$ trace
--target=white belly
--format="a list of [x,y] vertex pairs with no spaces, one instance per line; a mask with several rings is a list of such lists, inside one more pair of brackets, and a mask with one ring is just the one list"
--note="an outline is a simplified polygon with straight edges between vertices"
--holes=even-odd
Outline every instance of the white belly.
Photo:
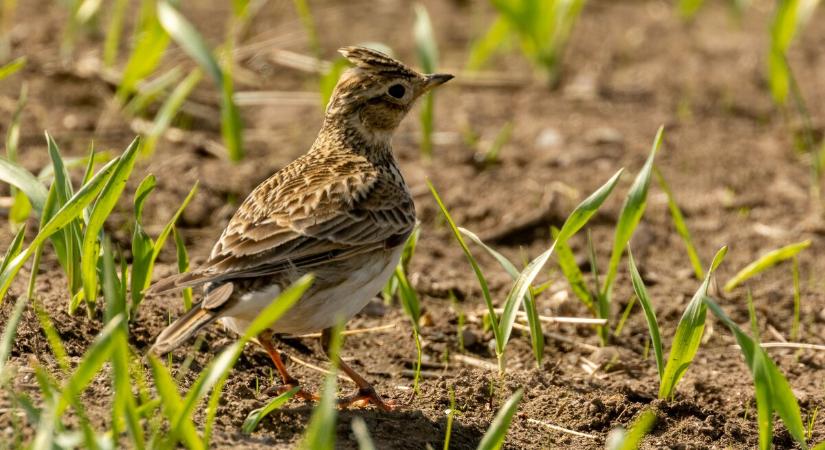
[[[330,287],[323,287],[323,280],[317,280],[317,289],[310,288],[311,292],[302,298],[271,327],[272,332],[297,335],[315,332],[334,326],[337,320],[347,321],[358,312],[382,289],[394,271],[400,259],[404,246],[400,246],[382,258],[374,258],[355,270],[342,282]],[[258,313],[280,294],[280,287],[273,286],[267,290],[246,294],[220,319],[223,325],[241,335]]]

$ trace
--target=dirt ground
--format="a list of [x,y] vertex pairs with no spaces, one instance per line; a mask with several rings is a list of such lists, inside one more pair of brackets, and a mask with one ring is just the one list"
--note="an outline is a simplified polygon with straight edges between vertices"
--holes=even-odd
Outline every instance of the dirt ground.
[[[425,368],[420,397],[409,399],[415,350],[408,321],[398,306],[385,307],[378,299],[349,323],[350,329],[394,324],[394,328],[348,337],[343,353],[385,396],[404,405],[396,411],[354,410],[340,412],[337,443],[341,448],[356,448],[350,419],[363,416],[378,448],[442,448],[451,386],[460,411],[452,431],[452,448],[475,448],[502,401],[520,386],[526,391],[507,438],[507,448],[601,448],[610,429],[630,423],[644,408],[652,407],[659,418],[642,448],[756,448],[757,438],[752,379],[727,329],[710,317],[704,343],[671,402],[658,401],[655,360],[645,356],[647,327],[638,304],[612,346],[601,350],[593,328],[545,323],[548,350],[541,368],[532,359],[528,336],[517,332],[507,350],[508,372],[502,380],[489,368],[470,365],[466,360],[495,364],[491,334],[480,327],[483,302],[477,282],[423,183],[430,178],[459,225],[474,231],[517,262],[537,255],[550,245],[549,226],[558,225],[575,204],[622,166],[628,170],[614,195],[590,224],[599,261],[606,264],[621,199],[645,159],[659,124],[666,125],[665,142],[656,162],[675,193],[705,265],[722,244],[731,248],[718,273],[719,285],[763,252],[809,238],[813,245],[800,254],[802,342],[825,345],[824,221],[809,198],[810,176],[805,160],[794,152],[790,123],[771,103],[764,78],[772,1],[756,1],[739,21],[722,2],[712,2],[689,24],[678,17],[672,2],[653,0],[589,0],[568,47],[561,86],[550,92],[517,53],[505,53],[489,66],[495,82],[479,82],[462,72],[470,42],[491,22],[492,11],[485,1],[426,1],[439,41],[443,69],[458,76],[437,94],[437,143],[432,161],[419,159],[417,109],[403,124],[393,143],[403,171],[415,195],[423,233],[409,272],[427,313],[422,332]],[[145,173],[155,173],[159,186],[147,203],[144,221],[155,236],[197,179],[202,186],[180,223],[194,265],[204,260],[239,201],[258,183],[310,147],[322,119],[318,100],[242,107],[248,157],[236,166],[211,151],[208,142],[221,142],[213,87],[206,81],[192,99],[207,109],[183,122],[191,128],[179,141],[160,140],[155,156],[138,164],[121,206],[106,227],[121,247],[129,248],[132,192]],[[48,161],[42,130],[51,132],[66,155],[82,156],[93,137],[97,148],[120,152],[135,135],[128,118],[106,111],[114,90],[93,68],[101,47],[101,36],[84,36],[71,59],[61,59],[58,47],[66,12],[50,1],[20,2],[12,53],[29,58],[24,71],[0,84],[1,117],[10,117],[22,81],[28,82],[30,100],[22,121],[21,162],[36,171]],[[300,438],[312,406],[294,401],[265,419],[251,437],[239,432],[245,416],[270,398],[272,367],[262,350],[248,346],[229,380],[216,422],[216,448],[288,448]],[[652,186],[647,211],[631,245],[656,307],[666,346],[688,301],[697,288],[683,244],[672,227],[663,191]],[[313,76],[277,63],[277,50],[310,53],[292,2],[272,0],[259,12],[241,46],[238,90],[316,91]],[[372,41],[387,43],[402,60],[414,63],[412,4],[399,0],[339,2],[312,1],[326,57],[343,45]],[[769,353],[790,380],[806,421],[818,409],[811,442],[825,441],[825,356],[820,352],[771,349]],[[36,289],[74,360],[79,358],[101,326],[83,315],[68,317],[65,281],[53,255],[47,254]],[[792,311],[791,266],[782,265],[749,282],[764,341],[790,336]],[[810,26],[796,43],[790,59],[816,125],[821,128],[825,111],[825,27]],[[14,389],[37,392],[28,361],[57,367],[31,307],[25,313],[11,357],[19,369]],[[131,328],[131,345],[142,354],[182,303],[177,295],[147,298]],[[538,281],[554,281],[538,299],[540,314],[588,317],[552,261]],[[473,163],[475,150],[461,138],[472,129],[488,144],[508,121],[514,132],[502,151],[500,164],[483,170]],[[198,2],[185,2],[184,12],[214,42],[221,40],[227,11]],[[234,337],[216,325],[208,330],[185,379],[188,383]],[[725,295],[715,285],[711,291],[734,321],[747,324],[746,288]],[[85,395],[93,423],[106,423],[109,384],[102,378]],[[475,248],[499,302],[507,293],[509,277],[480,249]],[[616,287],[613,317],[617,319],[634,294],[622,263]],[[311,389],[318,389],[323,375],[291,360],[289,369]],[[4,324],[28,274],[24,270],[0,308],[0,325]],[[155,278],[177,271],[173,247],[162,254]],[[11,432],[7,395],[0,393],[0,433]],[[284,346],[286,353],[323,366],[318,354]],[[777,424],[775,447],[795,448],[789,434]],[[463,352],[457,339],[459,311],[467,316]],[[176,49],[168,54],[165,65],[192,64]],[[586,257],[585,241],[579,235],[571,242],[577,257]],[[554,431],[535,421],[561,426],[596,438]],[[592,375],[581,368],[586,359],[603,365]],[[0,249],[4,252],[12,232],[0,229]],[[191,348],[173,353],[178,365]],[[825,21],[822,7],[810,23]],[[309,349],[316,350],[316,341],[303,339]]]

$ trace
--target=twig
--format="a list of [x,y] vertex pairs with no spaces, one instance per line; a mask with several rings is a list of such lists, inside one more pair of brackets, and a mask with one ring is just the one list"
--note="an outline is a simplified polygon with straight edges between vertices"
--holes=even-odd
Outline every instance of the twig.
[[[759,345],[764,349],[771,348],[786,348],[801,349],[814,350],[825,351],[825,345],[811,344],[805,343],[783,342],[764,342]],[[730,347],[739,348],[739,345],[733,345]]]
[[[557,316],[545,316],[539,315],[538,318],[541,322],[550,323],[568,323],[575,324],[598,325],[605,325],[608,321],[605,319],[569,317]],[[517,311],[517,318],[526,319],[527,315],[522,311]],[[504,313],[502,308],[497,308],[493,310],[498,314]],[[478,311],[477,314],[483,315],[487,310],[482,311]]]
[[[342,336],[346,336],[360,334],[377,332],[381,332],[393,329],[398,325],[396,323],[392,323],[381,326],[349,330],[345,330],[340,333]],[[294,336],[288,336],[291,338],[320,338],[322,333],[312,333],[308,334]]]
[[586,438],[591,439],[599,439],[599,437],[595,435],[584,433],[569,429],[559,426],[537,420],[536,419],[528,418],[528,422],[536,424],[541,425],[552,430],[557,431],[564,433]]
[[[293,355],[288,355],[289,359],[300,365],[304,366],[308,368],[327,375],[331,372],[328,370],[304,361]],[[336,376],[340,379],[351,382],[352,383],[356,383],[345,375],[339,372]]]
[[497,365],[494,364],[487,361],[461,354],[453,354],[449,357],[454,360],[461,363],[475,367],[484,369],[492,371],[497,371],[498,369]]

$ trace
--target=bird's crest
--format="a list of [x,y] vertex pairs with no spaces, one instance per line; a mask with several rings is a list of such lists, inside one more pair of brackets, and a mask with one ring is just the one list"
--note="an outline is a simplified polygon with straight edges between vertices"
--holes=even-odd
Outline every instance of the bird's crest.
[[359,69],[381,76],[388,76],[418,77],[418,73],[399,61],[377,50],[359,46],[348,46],[337,50]]

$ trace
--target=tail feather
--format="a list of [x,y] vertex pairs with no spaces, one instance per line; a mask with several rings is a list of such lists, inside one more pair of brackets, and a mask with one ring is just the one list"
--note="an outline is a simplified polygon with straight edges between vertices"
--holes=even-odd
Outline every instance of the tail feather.
[[150,351],[160,355],[167,353],[177,347],[201,329],[219,318],[219,315],[212,311],[200,307],[200,305],[195,305],[193,308],[162,331],[156,340]]

